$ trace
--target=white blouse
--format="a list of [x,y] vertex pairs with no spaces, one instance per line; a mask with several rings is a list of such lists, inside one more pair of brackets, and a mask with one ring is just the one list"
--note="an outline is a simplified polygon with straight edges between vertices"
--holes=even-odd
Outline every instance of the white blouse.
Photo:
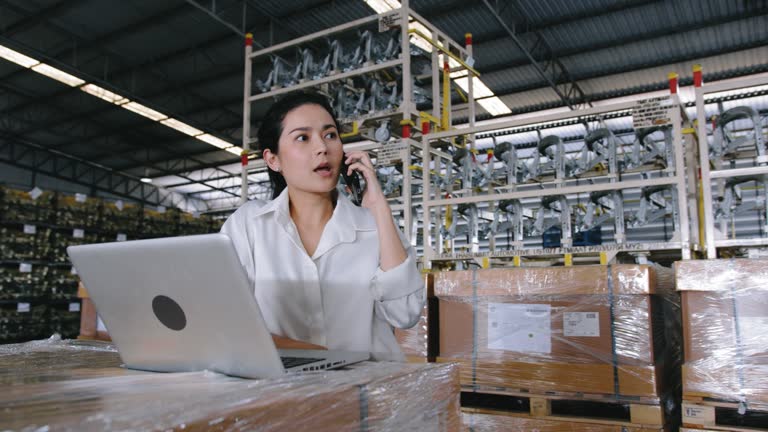
[[333,350],[360,351],[370,352],[375,360],[404,360],[403,355],[395,339],[392,327],[409,328],[417,323],[425,301],[423,280],[417,268],[414,250],[399,233],[409,256],[403,263],[385,272],[379,268],[379,242],[375,220],[368,210],[354,205],[345,196],[339,196],[334,212],[325,227],[314,255],[310,257],[304,247],[289,212],[289,200],[286,188],[276,199],[268,202],[255,200],[245,204],[229,217],[221,231],[230,237],[254,289],[254,294],[271,333],[328,347]]

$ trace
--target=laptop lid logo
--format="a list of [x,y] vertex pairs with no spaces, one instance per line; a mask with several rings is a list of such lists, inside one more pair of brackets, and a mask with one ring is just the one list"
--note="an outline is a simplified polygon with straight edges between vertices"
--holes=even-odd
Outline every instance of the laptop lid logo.
[[184,311],[176,301],[164,295],[158,295],[153,299],[152,304],[153,311],[155,315],[160,322],[171,330],[180,331],[186,327],[187,320]]

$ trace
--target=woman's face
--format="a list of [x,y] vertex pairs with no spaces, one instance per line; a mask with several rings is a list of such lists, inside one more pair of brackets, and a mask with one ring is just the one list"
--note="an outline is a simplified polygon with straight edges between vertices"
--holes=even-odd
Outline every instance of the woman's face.
[[315,104],[305,104],[294,109],[287,114],[282,122],[283,130],[278,143],[278,154],[273,156],[288,186],[307,192],[326,193],[331,191],[336,187],[342,159],[342,145],[339,134],[332,117],[324,108]]

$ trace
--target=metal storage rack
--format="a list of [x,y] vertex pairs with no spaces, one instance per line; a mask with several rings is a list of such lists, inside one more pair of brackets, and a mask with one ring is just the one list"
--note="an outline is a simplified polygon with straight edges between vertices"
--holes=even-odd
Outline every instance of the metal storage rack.
[[[267,170],[264,162],[250,150],[256,141],[252,135],[251,104],[257,101],[278,97],[291,92],[312,88],[333,96],[329,89],[338,89],[358,78],[385,73],[396,78],[390,82],[402,95],[402,101],[385,109],[340,116],[342,138],[362,137],[369,140],[344,145],[348,147],[371,151],[378,167],[397,165],[397,173],[391,170],[389,175],[402,176],[398,178],[400,195],[389,200],[394,213],[401,214],[402,226],[408,237],[413,237],[413,206],[418,206],[411,189],[420,182],[412,176],[412,158],[420,158],[421,144],[412,138],[430,130],[447,130],[451,128],[451,80],[465,78],[468,82],[467,98],[470,124],[474,127],[475,111],[473,78],[480,75],[473,69],[471,35],[467,35],[467,46],[462,46],[432,25],[409,7],[409,2],[404,0],[400,9],[360,19],[254,52],[251,39],[247,37],[245,47],[245,66],[241,203],[246,202],[253,193],[249,188],[249,175]],[[329,50],[325,64],[338,64],[338,46],[343,45],[342,40],[359,32],[362,52],[370,51],[371,40],[375,31],[397,35],[400,54],[376,61],[364,53],[355,67],[337,68],[328,65],[324,71],[311,77],[307,72],[306,64],[316,65],[305,57],[290,66],[296,79],[285,80],[288,85],[272,85],[278,81],[269,79],[258,83],[266,92],[254,92],[254,61],[272,56],[272,76],[276,77],[288,62],[281,60],[297,50],[306,54],[305,48],[328,44]],[[415,99],[413,79],[417,76],[431,83],[431,102],[420,103]],[[414,70],[414,59],[419,60],[422,66],[428,65],[429,74]],[[323,41],[331,37],[338,38],[327,44]],[[419,55],[412,55],[412,50],[420,50]]]
[[[669,126],[623,131],[632,141],[624,142],[615,136],[618,131],[604,125],[611,120],[631,117],[644,101],[633,101],[563,113],[427,134],[422,137],[423,173],[423,228],[425,265],[440,261],[470,261],[491,258],[512,261],[519,266],[521,257],[561,256],[568,265],[575,255],[599,255],[601,262],[607,262],[621,252],[667,251],[687,260],[699,246],[699,231],[695,185],[698,146],[693,129],[678,96],[676,78],[670,81],[671,95],[661,108]],[[597,201],[603,197],[613,198],[615,216],[612,222],[613,244],[574,246],[572,223],[580,220],[570,213],[582,202]],[[660,216],[663,220],[672,219],[673,233],[662,239],[634,239],[626,229],[625,206],[628,196],[639,200],[638,211],[648,216],[653,194],[663,192],[667,213]],[[559,215],[560,223],[559,245],[546,247],[543,232],[541,245],[533,245],[523,229],[522,218],[535,219],[546,210]],[[498,248],[500,232],[491,232],[485,241],[480,238],[477,221],[481,218],[498,225],[498,209],[501,205],[507,214],[507,228],[513,238],[504,249]],[[524,162],[516,155],[517,149],[510,143],[500,143],[494,138],[527,131],[539,134],[533,153]],[[580,140],[581,150],[568,149],[561,136],[541,134],[549,129],[568,125],[591,124],[585,136]],[[468,242],[460,251],[449,230],[456,226],[457,210],[468,220]],[[493,136],[494,145],[484,166],[478,162],[477,141]],[[531,201],[540,203],[540,209],[530,208]],[[580,158],[571,154],[580,152],[587,155]],[[667,144],[658,146],[659,136]]]
[[[706,256],[710,259],[717,258],[717,249],[736,247],[768,247],[768,219],[766,195],[768,195],[768,154],[766,130],[766,111],[764,106],[762,113],[750,106],[750,102],[759,100],[750,96],[748,89],[768,85],[768,79],[765,75],[704,85],[701,66],[696,65],[693,70],[698,124],[697,131],[699,138],[699,150],[701,178],[700,189]],[[727,107],[722,100],[730,93],[745,93]]]

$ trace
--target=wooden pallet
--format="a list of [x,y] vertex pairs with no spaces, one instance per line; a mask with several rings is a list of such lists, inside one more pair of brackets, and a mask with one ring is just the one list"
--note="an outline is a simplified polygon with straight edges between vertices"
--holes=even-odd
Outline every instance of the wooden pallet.
[[468,409],[491,410],[497,412],[505,412],[528,417],[558,421],[639,427],[650,427],[661,431],[667,423],[662,403],[658,401],[652,404],[612,399],[605,397],[588,399],[552,394],[540,395],[504,392],[481,393],[468,391],[462,391],[461,402],[463,408]]
[[752,409],[748,404],[743,414],[739,414],[739,402],[735,401],[716,400],[712,398],[700,397],[695,397],[685,394],[682,406],[682,422],[685,427],[699,432],[703,430],[716,431],[734,431],[743,432],[768,431],[768,411],[763,405],[758,409]]
[[538,418],[525,414],[505,412],[475,408],[462,408],[462,423],[467,432],[495,432],[501,430],[552,432],[667,432],[674,430],[669,426],[651,426],[599,423],[582,422],[577,419],[570,418],[563,420],[555,420],[547,418]]

